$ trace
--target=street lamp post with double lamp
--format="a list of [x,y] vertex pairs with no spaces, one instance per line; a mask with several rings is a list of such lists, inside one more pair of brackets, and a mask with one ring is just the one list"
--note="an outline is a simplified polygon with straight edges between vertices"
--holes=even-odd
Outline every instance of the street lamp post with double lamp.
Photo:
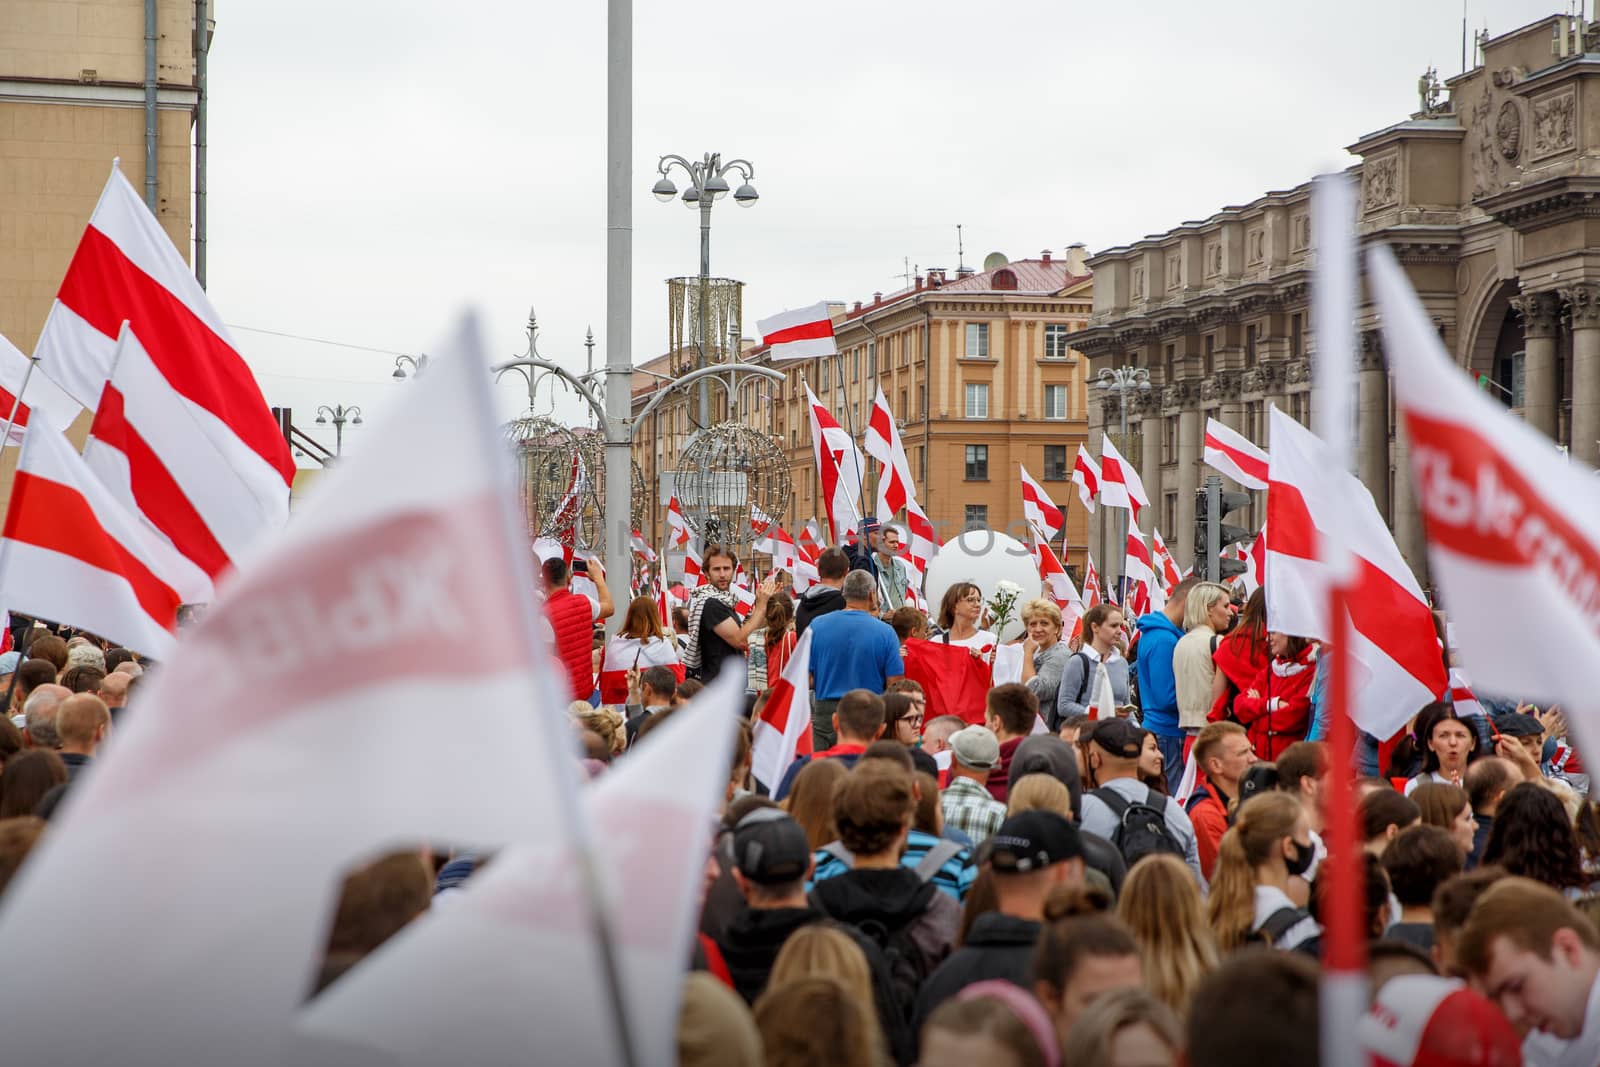
[[411,375],[420,376],[425,370],[429,362],[429,357],[425,354],[421,354],[415,357],[409,355],[401,354],[396,358],[394,371],[392,377],[398,380],[407,379],[408,373],[405,367],[409,366]]
[[[664,204],[680,195],[669,174],[674,168],[681,169],[690,181],[681,195],[682,202],[691,209],[698,207],[700,216],[700,308],[698,342],[695,369],[702,369],[707,365],[708,347],[713,341],[709,336],[710,221],[713,204],[729,194],[731,187],[726,175],[736,172],[742,180],[738,188],[732,191],[734,201],[742,207],[753,206],[760,196],[752,185],[754,169],[750,161],[735,159],[724,162],[719,153],[706,153],[701,162],[692,162],[679,155],[664,155],[658,162],[659,178],[652,188],[653,195]],[[698,391],[699,423],[702,429],[710,424],[710,404],[708,383],[702,381]]]
[[360,406],[335,405],[333,408],[322,404],[317,410],[316,424],[325,425],[331,422],[334,427],[336,438],[335,457],[342,456],[342,437],[345,423],[355,426],[362,425],[363,421]]
[[[1133,393],[1147,394],[1151,391],[1150,373],[1144,368],[1125,365],[1118,368],[1103,368],[1098,374],[1098,388],[1104,392],[1117,394],[1119,404],[1120,418],[1119,449],[1126,454],[1127,446],[1129,400]],[[1123,509],[1124,517],[1116,547],[1121,561],[1118,571],[1119,602],[1125,595],[1123,589],[1126,561],[1128,526],[1131,516],[1131,509]]]

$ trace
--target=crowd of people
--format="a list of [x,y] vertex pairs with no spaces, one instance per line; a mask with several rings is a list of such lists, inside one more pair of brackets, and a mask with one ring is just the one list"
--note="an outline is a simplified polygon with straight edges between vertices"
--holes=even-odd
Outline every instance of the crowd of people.
[[[1261,591],[1242,599],[1225,585],[1185,578],[1160,609],[1132,619],[1113,603],[1097,604],[1067,633],[1059,606],[1042,598],[1023,605],[1020,677],[993,676],[976,703],[929,707],[937,681],[915,676],[921,642],[993,665],[1002,642],[976,584],[954,584],[932,617],[909,607],[891,543],[873,532],[859,552],[830,547],[818,562],[819,583],[797,598],[770,577],[741,612],[732,585],[740,560],[720,545],[703,551],[706,582],[670,626],[650,596],[615,605],[598,567],[551,559],[543,566],[545,609],[587,775],[604,776],[721,671],[748,671],[749,704],[708,863],[699,929],[683,988],[678,1055],[683,1064],[1159,1067],[1319,1062],[1318,985],[1324,942],[1329,774],[1352,774],[1358,797],[1371,1010],[1351,1038],[1381,1064],[1600,1065],[1600,814],[1561,712],[1476,696],[1477,713],[1462,713],[1444,693],[1395,738],[1363,737],[1353,767],[1336,767],[1325,743],[1325,657],[1315,641],[1269,631]],[[0,891],[27,856],[63,795],[91,766],[144,670],[131,652],[31,629],[0,660],[11,713],[0,726]],[[367,863],[346,878],[318,987],[333,981],[442,895],[458,891],[494,857],[411,852]],[[806,632],[810,632],[811,743],[774,782],[751,777],[751,727]],[[609,640],[597,626],[617,607],[624,622]]]

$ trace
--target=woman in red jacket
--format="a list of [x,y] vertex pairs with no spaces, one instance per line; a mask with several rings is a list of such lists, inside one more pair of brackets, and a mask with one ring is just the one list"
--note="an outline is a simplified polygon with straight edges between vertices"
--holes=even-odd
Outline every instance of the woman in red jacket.
[[1273,761],[1291,744],[1304,739],[1311,725],[1310,692],[1315,673],[1315,645],[1305,638],[1270,631],[1267,644],[1272,658],[1258,675],[1253,685],[1235,698],[1233,707],[1236,719],[1246,727],[1258,758],[1264,761]]

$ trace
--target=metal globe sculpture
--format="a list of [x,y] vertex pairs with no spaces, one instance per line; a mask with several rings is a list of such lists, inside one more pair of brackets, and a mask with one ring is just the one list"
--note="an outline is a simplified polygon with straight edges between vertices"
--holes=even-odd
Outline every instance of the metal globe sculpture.
[[[530,539],[548,538],[585,552],[603,551],[606,524],[604,520],[605,480],[604,445],[598,434],[590,430],[573,430],[545,417],[526,416],[505,424],[504,435],[516,458],[525,525]],[[642,519],[645,496],[642,471],[636,463],[631,464],[632,528],[637,528]]]
[[706,542],[748,547],[755,537],[750,518],[758,514],[781,520],[790,507],[791,485],[787,458],[772,437],[736,421],[716,424],[692,437],[681,456],[675,482],[676,491],[688,525]]

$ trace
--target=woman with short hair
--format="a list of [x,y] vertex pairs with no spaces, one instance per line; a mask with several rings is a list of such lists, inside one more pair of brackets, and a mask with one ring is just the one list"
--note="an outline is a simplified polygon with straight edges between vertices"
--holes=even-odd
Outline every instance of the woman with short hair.
[[1051,731],[1057,728],[1054,712],[1063,666],[1072,654],[1063,641],[1063,617],[1060,608],[1051,600],[1041,597],[1028,602],[1022,609],[1021,619],[1026,631],[1023,649],[1021,682],[1034,693],[1045,712]]

